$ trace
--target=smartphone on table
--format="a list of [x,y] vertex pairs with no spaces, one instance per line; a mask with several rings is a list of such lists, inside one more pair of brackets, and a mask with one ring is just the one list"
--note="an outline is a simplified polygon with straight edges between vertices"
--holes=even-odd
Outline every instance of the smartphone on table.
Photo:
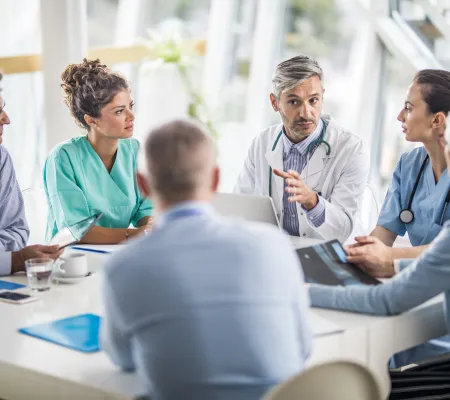
[[15,304],[24,304],[35,301],[39,298],[26,294],[14,292],[12,291],[0,291],[0,301],[2,301]]

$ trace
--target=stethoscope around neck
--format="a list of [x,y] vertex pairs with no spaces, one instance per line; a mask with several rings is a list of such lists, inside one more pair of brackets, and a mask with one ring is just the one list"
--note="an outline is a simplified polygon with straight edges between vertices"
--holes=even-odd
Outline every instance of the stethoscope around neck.
[[[328,142],[324,140],[326,129],[328,124],[322,119],[323,126],[320,137],[309,144],[306,151],[307,158],[309,154],[308,163],[315,150],[319,145],[323,144],[327,147],[326,156],[328,157],[331,153],[331,147]],[[273,170],[271,166],[269,168],[269,196],[272,197],[272,176]],[[272,147],[272,151],[275,151],[278,143],[283,133],[283,129],[281,129],[274,142]]]
[[[402,223],[407,224],[411,223],[415,217],[413,212],[411,208],[412,204],[417,188],[426,165],[429,159],[429,155],[427,154],[422,164],[418,174],[406,208],[401,211],[399,215],[399,218]],[[443,209],[441,215],[439,225],[442,226],[447,207],[450,200],[450,189],[449,189],[446,196]]]

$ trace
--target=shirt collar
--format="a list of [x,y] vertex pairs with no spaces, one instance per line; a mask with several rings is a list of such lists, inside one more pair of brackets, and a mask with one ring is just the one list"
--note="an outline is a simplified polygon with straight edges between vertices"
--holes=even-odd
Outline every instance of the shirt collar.
[[289,154],[291,148],[295,148],[300,154],[305,155],[309,145],[320,137],[323,127],[323,122],[320,118],[318,123],[316,129],[304,140],[298,143],[293,143],[284,132],[284,126],[283,129],[283,133],[282,137],[283,141],[284,155]]
[[196,214],[202,214],[204,215],[213,213],[213,208],[211,204],[207,202],[203,201],[185,201],[169,208],[157,216],[155,223],[155,227],[160,227],[170,222],[175,215],[181,211],[191,211]]

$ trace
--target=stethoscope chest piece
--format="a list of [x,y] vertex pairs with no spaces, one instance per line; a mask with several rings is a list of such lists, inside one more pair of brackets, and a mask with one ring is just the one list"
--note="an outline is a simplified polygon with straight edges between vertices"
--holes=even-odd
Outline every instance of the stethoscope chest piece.
[[414,219],[414,213],[409,209],[404,209],[400,212],[399,217],[399,218],[401,222],[406,224],[411,223]]
[[398,216],[401,222],[405,224],[407,224],[411,223],[414,219],[414,214],[411,209],[413,200],[420,181],[422,175],[426,165],[429,158],[429,155],[427,154],[423,161],[417,176],[411,193],[406,208],[402,210]]

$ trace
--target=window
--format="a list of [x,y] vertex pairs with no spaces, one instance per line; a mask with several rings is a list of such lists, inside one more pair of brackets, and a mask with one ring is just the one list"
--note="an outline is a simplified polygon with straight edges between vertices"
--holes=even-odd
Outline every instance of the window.
[[[4,128],[3,143],[11,154],[15,165],[17,178],[22,189],[34,186],[39,186],[40,182],[39,166],[44,156],[43,140],[44,135],[43,100],[42,96],[43,88],[42,72],[11,74],[5,75],[1,84],[3,88],[2,95],[6,102],[6,109],[12,123]],[[0,0],[0,7],[2,14],[2,23],[0,28],[1,36],[8,39],[2,41],[0,57],[33,54],[38,53],[41,47],[40,38],[40,20],[39,16],[40,4],[39,0],[19,0],[12,2],[8,0]]]
[[[322,0],[318,1],[302,0],[289,0],[285,20],[286,31],[283,39],[279,61],[287,59],[299,54],[306,54],[316,59],[324,71],[326,93],[324,101],[324,112],[330,114],[348,128],[353,124],[349,120],[354,113],[358,113],[360,105],[353,102],[352,91],[359,82],[354,79],[355,69],[361,44],[358,40],[360,31],[366,23],[363,12],[357,0]],[[274,122],[278,121],[278,117],[274,114],[272,120]]]
[[401,123],[396,119],[404,104],[407,89],[411,83],[415,74],[415,70],[406,65],[389,53],[388,54],[386,65],[386,85],[384,103],[384,118],[383,122],[379,148],[380,154],[379,165],[379,182],[384,194],[392,178],[393,172],[401,154],[412,149],[416,145],[405,140],[401,128]]

